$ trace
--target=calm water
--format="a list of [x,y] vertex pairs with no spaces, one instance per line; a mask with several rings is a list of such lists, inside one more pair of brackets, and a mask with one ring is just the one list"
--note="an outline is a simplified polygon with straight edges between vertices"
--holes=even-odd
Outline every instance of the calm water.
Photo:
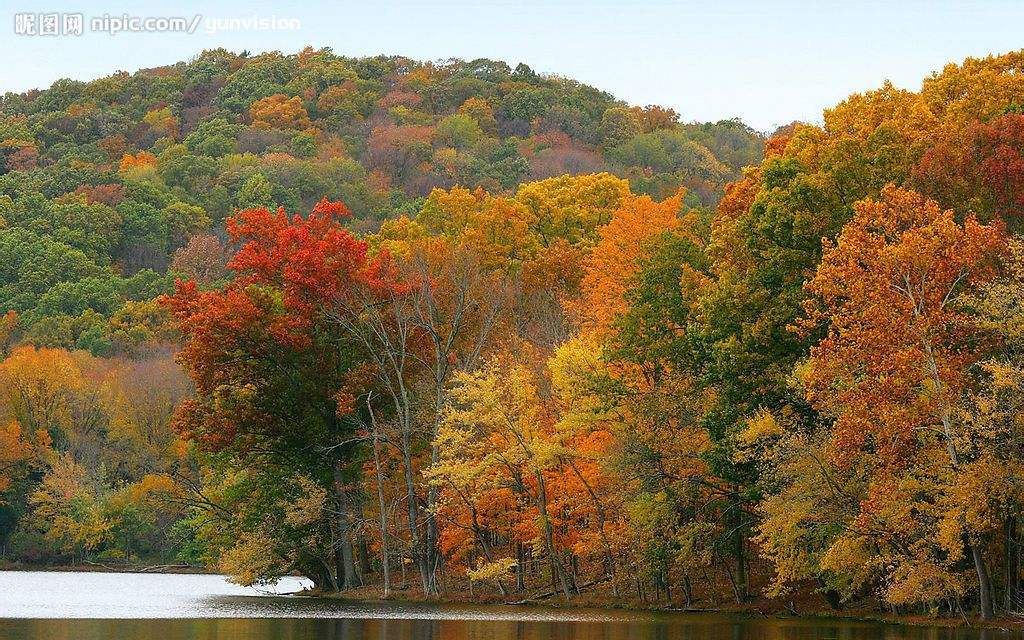
[[[906,627],[825,619],[744,618],[724,615],[635,613],[586,609],[568,610],[490,606],[450,606],[352,603],[333,600],[292,597],[233,586],[218,576],[190,575],[31,572],[0,572],[0,638],[16,640],[209,640],[232,639],[271,640],[792,640],[801,639],[966,640],[1024,638],[1024,633],[988,630]],[[274,587],[278,594],[294,591],[304,586],[299,580],[287,580]]]

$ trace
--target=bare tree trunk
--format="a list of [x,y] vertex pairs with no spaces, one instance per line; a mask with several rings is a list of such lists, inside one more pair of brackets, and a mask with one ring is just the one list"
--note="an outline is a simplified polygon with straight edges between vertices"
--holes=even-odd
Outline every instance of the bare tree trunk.
[[526,555],[524,546],[522,542],[517,542],[516,545],[517,565],[516,570],[516,589],[520,592],[525,590],[525,571]]
[[567,602],[571,599],[571,591],[565,571],[556,553],[553,540],[553,532],[547,508],[546,488],[542,473],[538,470],[534,473],[538,484],[538,495],[537,502],[544,528],[544,540],[552,571],[552,578],[558,581]]
[[364,291],[350,299],[341,299],[334,310],[329,314],[332,320],[339,323],[350,335],[361,343],[377,365],[378,379],[389,395],[394,405],[400,436],[398,445],[402,454],[406,499],[406,513],[412,548],[412,557],[417,566],[424,592],[429,592],[430,584],[420,527],[420,513],[412,462],[413,398],[406,385],[411,351],[410,342],[415,323],[415,311],[406,295],[394,294],[382,299],[372,292]]
[[[735,534],[734,547],[734,555],[737,567],[736,578],[736,589],[737,603],[741,604],[748,599],[748,580],[746,566],[745,541],[741,522],[737,527]],[[739,516],[742,521],[742,511]],[[737,509],[741,508],[737,503]]]
[[[472,518],[474,535],[484,555],[485,560],[489,563],[494,562],[494,555],[485,532],[478,523],[476,510],[472,508]],[[502,579],[499,576],[495,581],[499,589],[500,595],[507,596],[507,590]],[[470,583],[472,586],[472,579]]]
[[413,555],[419,572],[424,593],[429,593],[430,584],[429,571],[419,530],[419,508],[414,482],[411,449],[411,434],[405,431],[402,435],[402,449],[404,468],[404,477],[406,488],[406,494],[408,526],[412,543]]
[[[344,488],[344,481],[340,462],[336,462],[334,466],[334,507],[336,511],[335,516],[332,520],[336,522],[336,538],[334,542],[336,571],[339,587],[343,589],[358,587],[360,582],[355,569],[352,540],[351,513],[351,507],[348,495]],[[340,548],[340,558],[338,552]]]
[[[333,576],[337,578],[332,580],[333,586],[332,590],[337,591],[337,585],[344,574],[344,560],[341,548],[341,537],[339,523],[339,517],[335,514],[328,514],[327,517],[330,540],[331,559],[333,562]],[[336,509],[337,499],[332,499],[333,506],[331,510]]]
[[1020,549],[1018,537],[1018,525],[1016,515],[1010,515],[1006,518],[1005,533],[1005,562],[1006,584],[1004,608],[1008,612],[1016,612],[1019,595]]
[[371,402],[372,392],[367,398],[367,405],[371,421],[372,436],[376,486],[379,511],[379,524],[381,539],[382,573],[383,581],[383,597],[388,598],[391,590],[390,575],[390,568],[388,548],[386,513],[386,507],[383,486],[379,447],[379,441],[380,437]]
[[993,606],[991,596],[991,587],[990,578],[981,553],[977,545],[968,543],[979,580],[979,602],[981,610],[981,615],[984,620],[990,620],[994,615]]
[[346,589],[355,588],[360,586],[361,582],[355,567],[354,547],[350,539],[342,541],[341,547],[344,566],[342,585]]
[[372,568],[370,560],[369,547],[365,536],[360,536],[359,545],[359,572],[361,576],[370,574],[372,572]]
[[[440,273],[434,273],[429,259],[424,255],[418,254],[411,263],[417,274],[419,285],[415,301],[415,322],[431,341],[433,353],[430,365],[434,386],[433,419],[430,432],[431,464],[439,462],[439,452],[436,441],[447,398],[446,387],[452,373],[458,366],[471,367],[478,359],[504,303],[504,283],[497,289],[489,284],[482,271],[478,257],[471,252],[459,250],[444,259]],[[426,533],[424,553],[428,568],[428,593],[438,593],[437,571],[442,560],[438,547],[438,528],[434,512],[439,490],[435,485],[429,485],[426,497]],[[452,288],[439,300],[434,281],[448,282]]]
[[715,552],[716,559],[720,562],[726,573],[733,591],[736,602],[742,602],[742,598],[738,582],[729,562],[720,556],[716,550]]
[[429,593],[430,584],[427,561],[425,555],[419,528],[419,506],[413,474],[412,449],[412,418],[410,414],[411,406],[404,384],[400,382],[401,398],[395,397],[396,409],[399,417],[401,436],[401,451],[403,459],[403,472],[406,491],[406,511],[408,528],[412,545],[412,555],[421,579],[421,583],[424,593]]
[[[471,252],[460,251],[439,262],[421,253],[416,253],[401,265],[410,283],[416,285],[410,293],[393,293],[386,297],[370,291],[339,300],[337,308],[329,315],[363,344],[378,366],[378,377],[394,402],[400,430],[407,503],[406,510],[414,560],[418,567],[424,594],[438,593],[438,573],[442,567],[442,558],[438,550],[438,527],[433,513],[439,490],[434,486],[427,486],[423,514],[418,499],[412,461],[414,400],[405,383],[412,367],[423,365],[433,375],[435,388],[433,428],[429,431],[432,463],[440,457],[434,443],[445,400],[445,387],[458,359],[466,367],[478,358],[505,297],[483,277],[477,257]],[[433,346],[432,362],[413,353],[412,341],[425,335]],[[451,283],[451,288],[434,289],[437,282]]]
[[[434,506],[437,502],[438,492],[437,487],[432,484],[427,489],[427,503],[426,508],[427,514],[425,546],[424,554],[428,569],[428,594],[436,595],[440,592],[437,573],[441,561],[438,542],[438,529],[434,510]],[[431,460],[432,464],[437,464],[439,457],[438,448],[432,444]]]
[[604,553],[606,568],[611,578],[613,596],[618,596],[618,579],[616,569],[616,565],[611,546],[606,533],[606,513],[603,505],[599,499],[596,493],[577,467],[574,461],[570,460],[569,465],[586,489],[590,498],[594,505],[596,513],[598,517],[598,530]]

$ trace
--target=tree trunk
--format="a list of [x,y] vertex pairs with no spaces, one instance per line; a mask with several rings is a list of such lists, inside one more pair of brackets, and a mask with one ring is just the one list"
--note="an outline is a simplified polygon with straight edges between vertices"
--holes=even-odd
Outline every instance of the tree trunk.
[[739,588],[739,584],[733,571],[731,565],[726,558],[721,557],[719,553],[715,551],[716,560],[721,564],[725,571],[729,580],[731,586],[734,593],[734,598],[737,603],[742,602],[742,596]]
[[517,563],[516,572],[516,589],[521,592],[525,590],[525,571],[526,555],[523,543],[517,541],[516,546]]
[[567,602],[571,599],[571,591],[565,571],[562,567],[554,547],[552,528],[547,509],[547,503],[546,488],[542,473],[536,470],[535,475],[538,485],[538,507],[544,528],[544,540],[551,567],[553,580],[557,580]]
[[[439,594],[438,572],[440,560],[438,545],[438,531],[434,508],[437,497],[437,488],[431,485],[427,492],[426,530],[424,554],[425,563],[427,568],[427,581],[426,594],[435,595]],[[436,458],[437,454],[432,454],[432,458]]]
[[[948,402],[943,396],[945,387],[941,378],[931,343],[927,338],[923,338],[922,342],[932,380],[941,403],[939,409],[939,417],[941,421],[949,458],[954,472],[959,469],[959,458],[954,439],[951,409]],[[972,557],[978,579],[979,601],[982,619],[987,620],[993,618],[993,609],[991,597],[991,582],[979,544],[970,543],[969,532],[965,534],[965,544]]]
[[355,567],[354,547],[350,539],[344,539],[341,545],[341,553],[343,564],[343,570],[341,584],[343,589],[350,589],[360,586],[360,580]]
[[383,597],[388,598],[391,590],[389,556],[388,549],[388,535],[386,517],[386,507],[383,486],[379,447],[380,438],[371,402],[372,391],[367,398],[367,405],[371,421],[373,444],[373,453],[375,469],[375,475],[379,512],[379,524],[381,540],[382,571],[383,585]]
[[612,590],[613,596],[618,597],[618,578],[616,570],[616,566],[611,546],[606,533],[606,513],[603,505],[599,499],[596,493],[587,481],[574,462],[570,460],[570,466],[577,477],[585,487],[592,502],[594,504],[595,512],[598,518],[598,532],[603,548],[606,567],[606,572],[611,576]]
[[355,570],[350,517],[351,507],[348,495],[344,488],[344,481],[340,461],[334,465],[334,488],[335,496],[334,505],[337,513],[333,519],[336,523],[336,531],[334,544],[335,550],[336,575],[340,588],[345,589],[358,587],[360,582]]
[[1005,532],[1005,562],[1006,584],[1004,603],[1004,607],[1007,612],[1016,612],[1019,595],[1020,551],[1018,536],[1018,525],[1016,515],[1010,515],[1006,517]]
[[735,559],[737,567],[736,578],[736,591],[737,603],[741,604],[747,600],[749,595],[747,571],[746,566],[745,541],[743,533],[742,525],[738,525],[735,535],[734,548]]
[[337,584],[334,576],[331,571],[329,566],[322,560],[316,557],[303,553],[303,559],[296,562],[295,568],[313,583],[313,588],[319,592],[337,591]]
[[[333,563],[333,591],[339,591],[337,586],[344,576],[344,559],[342,551],[341,536],[339,522],[339,518],[328,514],[328,524],[330,536],[331,552],[331,559]],[[333,504],[337,504],[337,500],[332,500]]]
[[[475,509],[471,507],[471,511],[474,535],[481,549],[485,559],[489,563],[494,562],[494,556],[490,544],[487,539],[486,533],[478,523],[478,517]],[[501,595],[506,596],[507,590],[502,579],[499,576],[495,581]],[[472,579],[469,584],[472,586]]]
[[408,526],[412,543],[413,558],[416,563],[420,576],[422,588],[425,594],[430,592],[430,579],[427,561],[419,529],[419,508],[413,475],[413,468],[411,446],[411,419],[408,415],[403,418],[402,435],[402,449],[406,494]]
[[991,596],[991,584],[990,579],[979,545],[968,542],[978,579],[979,583],[979,603],[983,620],[991,620],[994,614]]
[[[438,341],[435,345],[434,380],[435,386],[434,413],[431,431],[431,466],[437,465],[440,458],[440,450],[436,443],[438,433],[442,419],[446,400],[445,383],[449,375],[448,352],[441,349],[441,345]],[[438,541],[439,535],[434,509],[438,496],[438,488],[432,483],[427,489],[427,514],[425,547],[424,553],[429,571],[429,580],[427,593],[434,595],[439,593],[437,574],[440,557]]]

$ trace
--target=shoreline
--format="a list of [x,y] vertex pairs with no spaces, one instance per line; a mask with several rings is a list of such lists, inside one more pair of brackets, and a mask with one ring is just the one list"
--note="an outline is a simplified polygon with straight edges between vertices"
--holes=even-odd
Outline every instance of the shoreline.
[[[1001,616],[989,621],[968,617],[934,617],[927,615],[896,615],[860,608],[834,610],[815,608],[799,611],[762,601],[741,605],[684,608],[663,603],[646,603],[602,598],[600,594],[585,594],[568,603],[557,597],[522,599],[513,602],[502,600],[498,596],[466,598],[462,592],[453,592],[446,598],[427,597],[414,590],[394,590],[388,598],[382,597],[378,585],[370,585],[341,592],[327,593],[305,590],[280,595],[279,597],[320,598],[358,603],[388,603],[406,605],[496,606],[529,609],[567,610],[576,609],[603,610],[649,614],[684,615],[712,615],[799,620],[827,619],[917,627],[999,629],[1018,632],[1024,630],[1024,616]],[[156,574],[185,575],[223,575],[207,568],[185,565],[131,565],[119,566],[99,564],[52,565],[37,566],[20,563],[0,564],[0,571],[23,572]]]
[[214,571],[202,567],[187,565],[108,565],[99,563],[89,564],[59,565],[33,565],[21,563],[0,563],[0,571],[27,572],[103,573],[148,574],[199,575],[221,575]]
[[491,598],[462,599],[457,591],[447,598],[428,598],[417,592],[398,591],[385,598],[380,595],[378,587],[374,585],[333,593],[299,592],[295,597],[316,597],[361,603],[382,603],[472,606],[494,606],[559,610],[579,609],[616,611],[651,614],[684,615],[715,615],[786,620],[842,620],[852,622],[875,623],[899,626],[953,628],[980,628],[1018,632],[1024,630],[1024,617],[1000,616],[988,621],[967,617],[933,617],[926,615],[893,615],[862,608],[853,608],[836,610],[812,608],[804,611],[795,612],[783,606],[759,607],[756,601],[743,606],[734,604],[715,607],[700,607],[684,608],[670,605],[629,601],[608,601],[592,594],[579,596],[570,603],[556,597],[512,602]]

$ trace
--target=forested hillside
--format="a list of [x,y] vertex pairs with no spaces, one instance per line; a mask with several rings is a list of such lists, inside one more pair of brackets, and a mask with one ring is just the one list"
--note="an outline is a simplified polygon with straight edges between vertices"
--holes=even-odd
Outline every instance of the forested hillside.
[[343,200],[354,213],[353,228],[367,231],[402,213],[415,214],[431,190],[459,185],[499,193],[513,191],[523,182],[561,175],[607,171],[631,179],[635,190],[663,197],[686,185],[692,204],[713,205],[740,168],[759,159],[763,139],[741,123],[680,124],[674,111],[657,107],[632,108],[603,92],[564,78],[538,76],[527,67],[486,60],[421,63],[399,57],[352,59],[309,49],[295,55],[236,55],[223,50],[208,51],[189,62],[86,82],[60,80],[47,90],[5,95],[0,102],[0,225],[6,230],[0,243],[0,306],[22,314],[18,330],[35,344],[85,349],[98,356],[131,351],[153,337],[143,303],[172,286],[168,268],[188,277],[200,262],[215,272],[223,263],[223,250],[209,234],[224,239],[223,221],[234,210],[259,205],[301,212],[323,197]]
[[[948,65],[911,91],[884,84],[826,110],[821,125],[795,123],[762,142],[741,124],[684,125],[663,108],[628,108],[589,88],[490,62],[421,65],[398,59],[348,60],[308,50],[292,58],[206,53],[190,64],[5,99],[8,173],[4,175],[4,306],[0,454],[3,555],[19,563],[182,562],[216,568],[249,585],[297,572],[323,591],[457,599],[599,601],[699,608],[731,606],[808,612],[827,608],[988,617],[1022,611],[1024,320],[1024,51]],[[126,132],[103,129],[135,102]]]

